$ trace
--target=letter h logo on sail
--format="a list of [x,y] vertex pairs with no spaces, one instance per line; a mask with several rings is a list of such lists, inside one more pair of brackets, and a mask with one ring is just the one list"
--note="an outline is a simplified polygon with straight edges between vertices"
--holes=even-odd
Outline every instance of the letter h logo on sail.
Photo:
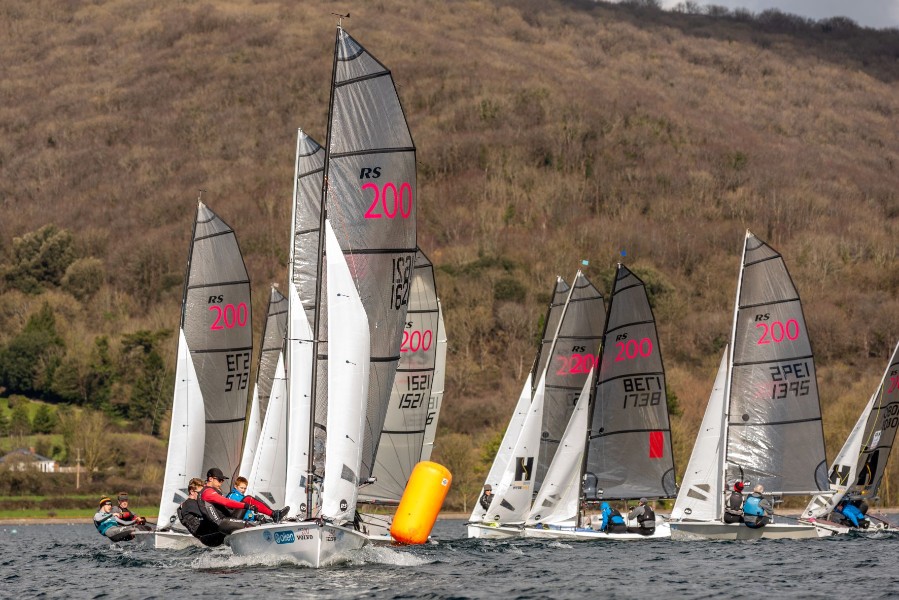
[[530,481],[533,468],[534,456],[529,457],[516,457],[515,468],[515,474],[514,481]]

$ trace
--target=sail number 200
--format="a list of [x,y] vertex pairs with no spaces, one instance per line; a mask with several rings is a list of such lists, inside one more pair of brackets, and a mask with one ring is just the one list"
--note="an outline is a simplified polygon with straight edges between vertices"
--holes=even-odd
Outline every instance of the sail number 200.
[[384,218],[393,219],[398,216],[405,219],[411,217],[413,206],[413,197],[411,185],[407,182],[400,183],[399,188],[392,182],[386,182],[381,186],[372,182],[367,182],[362,185],[362,190],[373,190],[374,195],[370,205],[364,216],[367,219],[379,219]]

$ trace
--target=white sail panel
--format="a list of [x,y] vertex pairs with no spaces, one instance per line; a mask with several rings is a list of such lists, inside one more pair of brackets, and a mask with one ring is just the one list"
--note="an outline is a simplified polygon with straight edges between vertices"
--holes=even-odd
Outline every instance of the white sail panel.
[[[486,478],[485,483],[490,485],[496,491],[499,487],[500,481],[504,473],[509,470],[516,445],[522,434],[526,418],[528,415],[531,402],[531,384],[532,374],[529,375],[522,389],[511,418],[498,448],[497,453]],[[473,522],[482,520],[488,512],[477,502],[469,519]]]
[[252,467],[248,477],[248,493],[262,498],[272,506],[280,506],[284,504],[286,484],[287,436],[287,387],[284,370],[283,358],[279,358],[276,367],[268,406],[261,431],[258,447]]
[[438,298],[437,352],[435,362],[434,380],[428,405],[428,411],[425,424],[425,431],[420,461],[426,461],[430,460],[434,444],[439,417],[442,406],[445,383],[447,348],[447,337],[443,317],[442,306]]
[[262,347],[258,365],[249,418],[244,439],[244,444],[239,473],[245,476],[252,468],[264,416],[267,408],[278,363],[281,358],[287,326],[288,301],[278,290],[275,284],[271,289],[267,316],[262,333]]
[[589,400],[592,377],[588,377],[585,381],[571,417],[539,491],[526,520],[526,525],[547,524],[559,524],[576,520],[578,515],[578,507],[580,496],[580,480],[589,422]]
[[720,474],[722,461],[728,349],[725,348],[696,440],[671,515],[672,520],[712,521],[720,519],[722,515],[725,490]]
[[325,223],[329,311],[340,317],[328,319],[329,344],[327,446],[322,494],[322,517],[340,522],[351,521],[355,514],[363,447],[362,442],[365,425],[366,405],[362,400],[368,396],[370,342],[367,316],[346,261],[329,222]]
[[177,508],[188,496],[188,483],[191,478],[202,476],[203,451],[205,434],[205,412],[203,398],[198,384],[197,377],[183,330],[179,330],[179,340],[177,353],[174,398],[165,472],[157,523],[162,527],[169,524],[176,515]]
[[[291,506],[291,513],[303,517],[307,511],[307,495],[310,437],[311,433],[313,340],[312,329],[298,294],[297,286],[291,285],[288,292],[289,308],[289,331],[287,343],[288,365],[287,377],[288,395],[288,428],[285,485],[285,504]],[[316,514],[316,499],[313,495],[313,506],[309,507],[312,515]]]
[[522,523],[531,507],[534,479],[538,457],[546,378],[542,376],[527,412],[521,432],[511,453],[511,458],[500,478],[499,486],[495,488],[494,498],[482,520],[503,523]]

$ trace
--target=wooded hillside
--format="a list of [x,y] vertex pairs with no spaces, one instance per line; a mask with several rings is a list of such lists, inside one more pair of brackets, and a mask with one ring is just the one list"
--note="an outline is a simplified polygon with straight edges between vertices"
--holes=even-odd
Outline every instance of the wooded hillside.
[[[199,188],[205,202],[236,230],[254,285],[254,320],[260,331],[271,282],[285,282],[296,129],[324,141],[336,12],[351,12],[343,26],[393,71],[419,154],[419,243],[436,265],[450,343],[445,407],[436,458],[456,467],[455,504],[474,494],[483,479],[471,469],[503,428],[534,355],[540,320],[557,274],[570,280],[584,258],[592,282],[607,293],[616,262],[623,261],[650,285],[671,390],[683,412],[673,423],[679,471],[684,469],[729,330],[743,233],[748,227],[782,253],[803,299],[818,364],[829,459],[833,457],[877,384],[899,334],[899,262],[896,233],[899,216],[899,30],[865,30],[841,18],[817,23],[779,13],[663,12],[644,1],[625,5],[563,0],[304,2],[224,0],[206,4],[127,0],[11,0],[0,4],[0,100],[0,360],[5,393],[98,408],[119,419],[120,426],[165,437],[186,254]],[[899,461],[893,458],[887,501],[896,501]]]

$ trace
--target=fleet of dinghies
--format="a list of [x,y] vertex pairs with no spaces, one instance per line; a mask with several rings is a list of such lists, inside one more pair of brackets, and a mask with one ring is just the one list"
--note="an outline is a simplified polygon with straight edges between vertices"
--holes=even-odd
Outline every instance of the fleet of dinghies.
[[[249,417],[244,437],[252,349],[250,281],[233,230],[199,200],[190,247],[183,296],[170,436],[157,531],[137,534],[163,548],[177,549],[200,544],[176,520],[177,507],[188,497],[188,481],[214,467],[249,479],[249,492],[273,505],[290,505],[290,518],[238,530],[228,537],[235,555],[289,557],[316,567],[334,562],[369,543],[389,540],[390,516],[358,512],[361,506],[397,506],[416,464],[430,458],[442,401],[447,345],[432,263],[416,245],[416,150],[390,71],[337,24],[326,146],[299,131],[297,138],[287,296],[272,286]],[[469,537],[497,539],[519,537],[590,540],[816,538],[851,530],[833,516],[840,503],[875,499],[899,425],[899,346],[828,474],[814,359],[799,296],[781,255],[747,230],[741,261],[731,332],[681,486],[676,486],[665,373],[655,318],[644,281],[619,263],[608,302],[580,270],[570,286],[559,276],[545,317],[541,343],[467,527]],[[725,498],[735,483],[762,486],[767,496],[804,495],[813,497],[799,519],[780,515],[761,528],[725,522]],[[598,530],[596,513],[610,504],[676,498],[670,519],[613,533]]]

